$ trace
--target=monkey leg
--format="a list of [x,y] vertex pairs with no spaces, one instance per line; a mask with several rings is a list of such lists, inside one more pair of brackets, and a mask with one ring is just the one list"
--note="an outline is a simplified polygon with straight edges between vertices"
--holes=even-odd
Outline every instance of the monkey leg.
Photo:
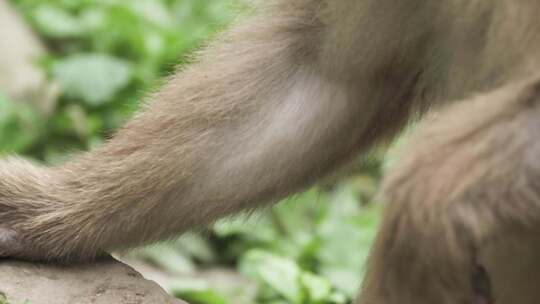
[[[383,192],[388,203],[385,209],[383,223],[371,256],[360,300],[361,304],[490,304],[498,292],[490,288],[490,268],[485,272],[482,255],[489,245],[513,234],[524,232],[535,234],[540,226],[540,81],[536,79],[512,85],[452,106],[423,123],[417,131],[399,166],[389,174],[384,183]],[[529,303],[514,299],[511,303]]]

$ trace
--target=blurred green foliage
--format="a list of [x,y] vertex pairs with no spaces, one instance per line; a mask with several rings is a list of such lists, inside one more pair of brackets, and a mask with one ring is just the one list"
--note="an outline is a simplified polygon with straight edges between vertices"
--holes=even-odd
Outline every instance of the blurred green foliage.
[[[89,149],[99,144],[133,113],[144,96],[160,85],[160,80],[174,71],[176,65],[189,63],[189,54],[238,15],[239,1],[218,0],[12,0],[14,4],[38,33],[50,51],[50,55],[36,62],[61,89],[59,101],[51,117],[42,117],[27,106],[13,103],[0,95],[0,152],[22,154],[51,163],[63,160],[68,152]],[[350,303],[361,281],[364,263],[377,226],[377,209],[371,201],[377,187],[380,158],[376,157],[361,166],[346,181],[311,190],[287,200],[270,210],[219,222],[203,234],[190,234],[174,242],[141,249],[136,254],[157,267],[166,270],[173,278],[167,287],[170,292],[195,304],[329,304]],[[213,268],[232,269],[254,282],[254,287],[222,288],[203,278],[183,280],[177,274],[194,274]]]
[[[191,234],[174,242],[150,247],[138,251],[137,255],[162,268],[178,274],[195,273],[199,270],[214,267],[231,267],[256,282],[256,293],[248,298],[227,292],[219,293],[212,281],[199,283],[196,288],[182,280],[173,283],[169,287],[175,294],[193,304],[216,304],[220,303],[243,304],[259,303],[264,304],[341,304],[350,303],[359,289],[364,270],[364,265],[378,225],[378,208],[371,200],[376,188],[376,181],[370,174],[361,173],[325,190],[315,188],[282,202],[275,207],[262,213],[250,214],[217,222],[205,235]],[[223,300],[216,300],[218,294]]]
[[[54,163],[67,152],[87,149],[99,143],[131,115],[141,100],[159,84],[159,80],[173,72],[176,66],[190,60],[187,55],[238,14],[239,2],[211,0],[56,0],[45,1],[29,0],[12,1],[24,15],[51,51],[50,56],[41,59],[38,63],[52,80],[60,86],[62,94],[52,117],[45,119],[29,119],[27,108],[12,104],[0,98],[2,112],[0,152],[17,152]],[[14,142],[10,140],[15,134],[18,139]]]

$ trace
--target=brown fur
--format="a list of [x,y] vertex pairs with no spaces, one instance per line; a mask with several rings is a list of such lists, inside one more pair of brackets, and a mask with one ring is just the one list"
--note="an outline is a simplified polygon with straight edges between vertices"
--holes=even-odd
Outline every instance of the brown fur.
[[[484,94],[450,107],[422,124],[411,141],[409,149],[397,168],[386,177],[383,190],[390,205],[385,208],[383,223],[373,251],[367,278],[363,290],[366,304],[385,303],[411,304],[416,303],[483,303],[474,301],[474,270],[481,261],[482,247],[495,241],[504,234],[519,231],[536,231],[540,213],[540,168],[537,163],[540,156],[540,119],[540,78],[534,76],[531,81],[507,86],[488,94]],[[509,261],[499,260],[503,264]]]
[[0,251],[2,255],[41,260],[90,260],[105,251],[136,246],[171,237],[188,229],[207,224],[219,218],[246,209],[252,209],[300,190],[376,143],[397,133],[408,121],[431,107],[482,92],[488,92],[443,112],[437,119],[426,123],[403,164],[385,183],[388,202],[384,223],[373,254],[362,298],[363,304],[480,303],[473,282],[477,246],[507,227],[531,227],[537,222],[534,156],[537,151],[534,140],[537,82],[529,73],[537,69],[540,49],[540,1],[408,0],[271,0],[259,10],[253,18],[232,29],[198,55],[195,63],[171,78],[166,86],[152,96],[142,111],[101,148],[58,167],[41,168],[17,159],[0,162]]

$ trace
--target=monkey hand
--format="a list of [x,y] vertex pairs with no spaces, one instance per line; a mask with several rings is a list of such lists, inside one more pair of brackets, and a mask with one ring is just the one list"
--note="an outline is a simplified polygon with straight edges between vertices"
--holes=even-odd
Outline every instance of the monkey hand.
[[86,218],[84,214],[76,210],[77,202],[64,201],[67,196],[60,193],[65,187],[60,185],[54,171],[20,159],[0,160],[0,258],[17,258],[36,261],[58,261],[89,260],[97,255],[97,246],[87,235],[95,224]]

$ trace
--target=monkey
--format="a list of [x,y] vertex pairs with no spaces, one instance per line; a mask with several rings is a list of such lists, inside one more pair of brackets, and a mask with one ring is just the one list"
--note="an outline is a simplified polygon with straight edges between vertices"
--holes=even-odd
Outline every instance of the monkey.
[[383,222],[368,263],[368,270],[357,304],[406,304],[443,303],[492,304],[490,276],[478,259],[483,246],[508,231],[532,231],[537,221],[537,146],[535,136],[539,79],[535,74],[540,46],[539,1],[391,0],[270,0],[258,4],[252,16],[236,25],[200,51],[193,63],[171,76],[162,88],[150,96],[140,111],[103,146],[54,167],[39,166],[13,156],[0,162],[0,256],[40,261],[90,261],[111,250],[131,248],[176,236],[187,230],[205,226],[222,217],[265,206],[308,187],[378,143],[391,139],[412,121],[432,112],[400,166],[388,174],[382,190],[387,202],[383,215]]
[[[411,139],[411,145],[404,150],[398,166],[384,178],[382,193],[391,204],[384,214],[381,230],[376,241],[363,290],[367,299],[361,303],[493,303],[494,291],[485,269],[481,267],[483,246],[498,241],[505,234],[521,235],[536,231],[537,215],[534,209],[540,207],[540,168],[536,160],[540,155],[540,143],[537,139],[540,129],[540,86],[538,75],[524,81],[513,83],[449,106],[440,113],[422,122]],[[500,303],[535,303],[537,299],[526,301],[506,296]],[[467,301],[480,296],[475,302]],[[399,284],[403,280],[407,280],[408,284]]]

